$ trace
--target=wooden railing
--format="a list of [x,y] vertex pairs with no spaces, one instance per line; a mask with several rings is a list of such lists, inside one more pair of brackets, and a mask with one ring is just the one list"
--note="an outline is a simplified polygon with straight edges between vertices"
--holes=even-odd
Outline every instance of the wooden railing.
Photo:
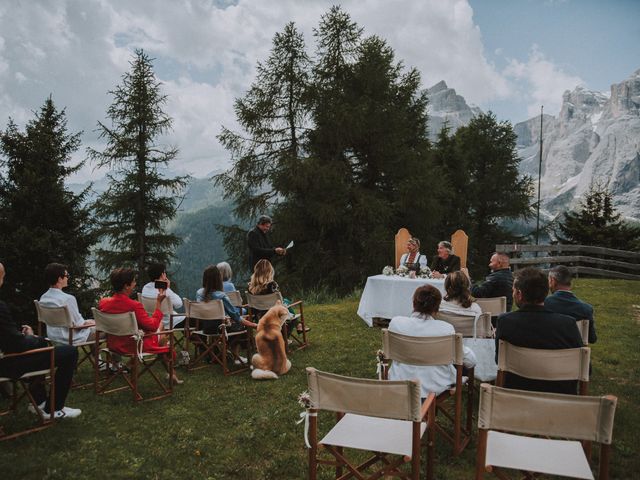
[[496,251],[506,253],[511,256],[511,263],[515,269],[525,266],[537,266],[544,269],[560,264],[566,265],[573,273],[578,275],[582,274],[601,277],[640,280],[640,253],[599,247],[576,245],[535,245],[504,244],[496,246]]

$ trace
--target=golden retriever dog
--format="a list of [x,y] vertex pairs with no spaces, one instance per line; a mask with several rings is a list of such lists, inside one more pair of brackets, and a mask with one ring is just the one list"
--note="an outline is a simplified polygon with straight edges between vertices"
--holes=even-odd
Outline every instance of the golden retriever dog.
[[255,340],[258,353],[254,354],[252,358],[252,364],[254,368],[251,375],[255,379],[277,379],[279,375],[287,373],[291,367],[291,362],[287,359],[285,345],[281,330],[283,324],[289,316],[289,311],[278,300],[277,304],[270,308],[259,320]]

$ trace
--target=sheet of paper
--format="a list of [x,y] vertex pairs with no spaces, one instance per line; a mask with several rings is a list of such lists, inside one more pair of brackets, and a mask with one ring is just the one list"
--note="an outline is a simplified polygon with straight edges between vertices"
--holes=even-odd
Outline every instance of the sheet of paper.
[[294,246],[294,242],[292,241],[290,241],[288,245],[284,248],[287,249],[288,249]]

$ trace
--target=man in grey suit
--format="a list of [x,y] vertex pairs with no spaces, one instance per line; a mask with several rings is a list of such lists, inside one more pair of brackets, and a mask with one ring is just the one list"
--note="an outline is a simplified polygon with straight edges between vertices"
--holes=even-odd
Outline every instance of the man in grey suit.
[[588,338],[589,344],[595,343],[597,339],[593,315],[593,307],[577,298],[571,290],[572,278],[571,271],[565,266],[556,266],[549,271],[548,278],[549,287],[552,294],[546,298],[544,304],[546,309],[556,313],[567,315],[573,317],[576,321],[585,319],[589,321],[589,331]]

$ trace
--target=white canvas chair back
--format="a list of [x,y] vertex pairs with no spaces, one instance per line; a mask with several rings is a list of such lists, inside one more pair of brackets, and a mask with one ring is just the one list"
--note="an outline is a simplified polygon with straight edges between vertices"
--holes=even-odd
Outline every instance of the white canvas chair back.
[[395,258],[395,268],[398,268],[402,255],[407,252],[407,247],[406,249],[407,242],[412,236],[409,231],[405,228],[400,228],[396,234],[394,239],[395,251],[394,250]]
[[458,256],[460,259],[461,268],[466,268],[467,266],[468,237],[463,230],[458,230],[452,234],[451,238],[451,242],[454,254]]
[[237,307],[241,307],[243,305],[243,301],[241,295],[239,291],[233,291],[229,292],[225,292],[227,295],[233,306]]
[[506,312],[507,304],[505,295],[501,297],[481,298],[477,298],[476,301],[481,308],[483,313],[488,313],[492,316],[497,316],[501,314]]
[[531,379],[554,381],[569,380],[589,381],[589,371],[590,347],[563,349],[535,349],[516,346],[500,339],[498,357],[498,370],[510,372]]
[[212,300],[205,302],[195,302],[185,298],[183,300],[185,308],[185,313],[187,317],[195,319],[206,320],[222,320],[226,317],[222,300]]
[[475,315],[466,315],[450,312],[439,311],[435,316],[436,319],[444,321],[451,324],[454,328],[456,333],[461,333],[463,337],[478,338],[493,338],[493,331],[491,323],[491,315],[487,313],[483,313],[476,318]]
[[612,396],[592,397],[508,389],[482,384],[480,391],[480,400],[478,416],[478,428],[534,435],[589,441],[611,445],[615,410],[617,399]]
[[311,400],[311,408],[336,412],[351,413],[367,416],[410,421],[421,421],[420,384],[416,380],[388,381],[354,378],[319,371],[311,367],[306,368],[309,392]]
[[430,337],[415,337],[402,334],[383,329],[383,350],[385,358],[407,364],[420,366],[455,365],[462,365],[464,357],[462,335],[458,333],[446,336]]
[[585,319],[581,320],[578,320],[577,323],[578,328],[580,331],[583,342],[585,346],[589,344],[589,320]]
[[38,321],[43,323],[49,327],[62,327],[69,328],[73,327],[73,320],[67,306],[50,306],[42,305],[38,300],[34,300],[37,313]]
[[262,295],[253,295],[246,291],[247,302],[248,306],[253,309],[258,310],[267,310],[274,306],[279,299],[282,303],[283,298],[280,292],[275,292],[270,294]]
[[[149,315],[153,314],[155,310],[156,298],[152,298],[144,297],[138,292],[138,301],[143,304],[144,309]],[[163,315],[171,315],[173,312],[173,307],[169,298],[170,297],[165,297],[160,306],[160,309]]]
[[136,335],[139,329],[134,312],[129,312],[118,314],[105,313],[95,308],[92,308],[93,317],[96,324],[96,330],[105,333],[112,335],[119,336]]

